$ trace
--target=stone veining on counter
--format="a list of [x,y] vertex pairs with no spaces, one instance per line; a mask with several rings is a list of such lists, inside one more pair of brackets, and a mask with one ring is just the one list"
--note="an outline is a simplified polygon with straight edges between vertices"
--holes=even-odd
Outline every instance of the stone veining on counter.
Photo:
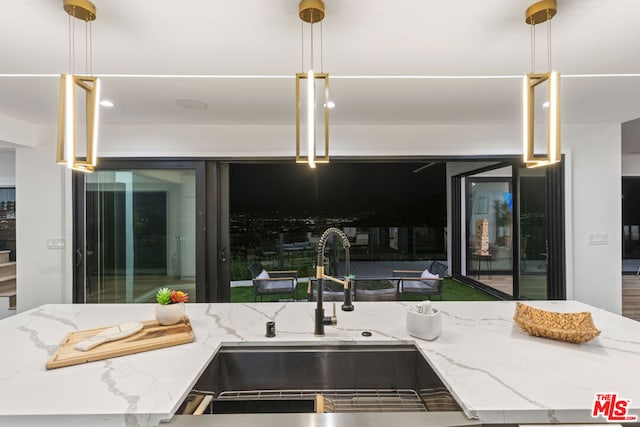
[[[0,353],[0,424],[7,420],[19,426],[45,415],[65,426],[82,425],[118,425],[144,426],[155,425],[171,417],[221,345],[378,344],[415,343],[433,368],[454,395],[467,415],[488,423],[603,422],[590,417],[590,413],[596,393],[613,392],[630,401],[630,415],[640,415],[640,390],[634,375],[640,350],[640,323],[574,301],[530,302],[536,307],[558,311],[591,311],[596,325],[603,333],[589,343],[578,345],[528,336],[512,322],[515,302],[434,302],[433,307],[443,312],[443,333],[434,341],[415,340],[404,328],[409,302],[359,302],[352,313],[338,312],[338,326],[326,328],[324,337],[313,336],[313,303],[199,304],[187,304],[187,310],[196,338],[193,343],[97,362],[46,371],[45,363],[68,332],[132,321],[153,319],[154,305],[48,305],[0,321],[0,335],[9,351]],[[276,321],[276,338],[265,338],[265,321]],[[38,391],[37,406],[32,402],[33,389]],[[363,330],[372,332],[372,337],[362,337]]]
[[127,425],[135,426],[139,425],[138,421],[134,414],[137,412],[137,404],[140,398],[134,395],[127,395],[117,388],[117,380],[114,374],[114,370],[112,361],[107,360],[104,362],[106,371],[101,375],[101,380],[107,387],[108,391],[114,395],[123,399],[128,403],[126,415]]
[[18,330],[27,334],[28,334],[35,347],[43,350],[50,356],[54,354],[58,347],[58,345],[48,345],[43,342],[39,337],[38,331],[34,330],[35,329],[30,329],[25,326],[19,326]]
[[[511,385],[507,383],[490,372],[490,371],[483,369],[467,365],[456,361],[444,354],[434,351],[429,350],[427,353],[437,355],[446,360],[451,364],[459,368],[467,370],[485,375],[489,377],[507,389],[511,390],[514,394],[518,396],[527,401],[533,405],[543,409],[552,409],[547,406],[541,404],[529,398],[521,393]],[[476,418],[478,414],[473,413],[469,414],[475,418]]]
[[209,305],[205,313],[207,317],[209,317],[213,319],[217,327],[221,329],[225,330],[228,335],[233,336],[241,340],[244,339],[236,332],[236,328],[232,327],[232,325],[226,326],[223,324],[223,320],[220,314],[214,313],[214,306]]
[[55,310],[47,311],[40,307],[30,312],[30,315],[36,317],[41,317],[52,320],[60,322],[65,325],[67,325],[77,330],[77,325],[69,318],[62,316],[58,315]]

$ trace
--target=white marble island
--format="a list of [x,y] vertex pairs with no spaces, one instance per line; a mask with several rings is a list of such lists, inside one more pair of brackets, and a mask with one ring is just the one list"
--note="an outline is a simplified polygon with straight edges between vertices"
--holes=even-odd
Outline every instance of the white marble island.
[[[640,390],[637,373],[640,360],[640,323],[576,302],[530,302],[532,306],[557,311],[591,311],[596,325],[603,333],[591,342],[579,345],[531,337],[522,332],[512,321],[515,302],[433,302],[443,315],[443,334],[434,341],[417,340],[408,335],[404,327],[406,310],[413,303],[389,302],[359,302],[352,313],[338,312],[338,327],[326,327],[326,337],[313,336],[313,313],[315,305],[311,303],[189,304],[187,310],[197,339],[194,343],[47,371],[45,364],[66,334],[73,331],[153,318],[154,305],[47,305],[0,321],[0,336],[4,339],[0,357],[0,425],[94,426],[103,425],[152,426],[170,418],[221,345],[322,343],[383,344],[415,342],[431,365],[459,402],[467,416],[485,423],[550,423],[604,422],[602,418],[590,418],[596,393],[618,393],[619,398],[630,399],[629,414],[640,416]],[[276,338],[265,338],[265,321],[276,321]],[[361,331],[372,331],[372,337],[362,337]]]

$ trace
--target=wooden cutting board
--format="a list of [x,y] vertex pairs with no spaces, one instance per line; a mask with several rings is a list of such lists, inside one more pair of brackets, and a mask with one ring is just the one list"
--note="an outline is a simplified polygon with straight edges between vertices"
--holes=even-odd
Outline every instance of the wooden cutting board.
[[85,363],[167,347],[193,342],[195,338],[188,316],[184,316],[183,321],[174,325],[166,326],[160,325],[156,320],[143,322],[143,328],[137,333],[126,338],[102,344],[86,352],[75,350],[74,345],[112,326],[69,333],[65,338],[56,352],[47,363],[46,368],[52,369]]

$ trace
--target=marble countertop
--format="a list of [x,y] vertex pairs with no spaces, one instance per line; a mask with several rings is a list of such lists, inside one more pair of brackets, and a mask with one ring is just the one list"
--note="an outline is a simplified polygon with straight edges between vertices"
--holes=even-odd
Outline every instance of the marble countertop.
[[[592,418],[591,413],[596,393],[617,393],[619,398],[630,399],[629,414],[640,416],[640,388],[637,381],[638,362],[640,358],[640,323],[575,301],[549,301],[529,302],[532,306],[560,312],[591,311],[596,325],[603,333],[588,343],[579,345],[529,336],[520,330],[512,319],[515,302],[434,302],[433,307],[442,311],[443,333],[434,341],[418,340],[408,335],[404,326],[406,311],[415,303],[403,302],[357,302],[353,313],[338,312],[338,326],[326,326],[324,338],[313,336],[313,314],[315,305],[311,303],[187,304],[187,310],[197,339],[193,343],[54,370],[45,370],[45,364],[68,332],[127,322],[153,319],[155,305],[46,305],[0,321],[0,336],[4,339],[0,357],[0,425],[31,425],[40,422],[49,426],[102,425],[152,426],[170,418],[221,345],[225,343],[243,344],[362,343],[415,343],[461,405],[466,415],[486,423],[554,423],[603,422],[603,418]],[[266,321],[275,321],[277,337],[265,338]],[[362,337],[361,331],[372,331],[372,337]]]

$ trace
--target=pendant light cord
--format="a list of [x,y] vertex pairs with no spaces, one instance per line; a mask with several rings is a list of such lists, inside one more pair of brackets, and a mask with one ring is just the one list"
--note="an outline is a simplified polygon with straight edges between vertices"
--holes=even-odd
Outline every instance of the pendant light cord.
[[532,19],[530,33],[530,39],[531,43],[530,47],[531,53],[531,73],[535,73],[535,23]]
[[[68,72],[73,75],[75,72],[75,63],[76,59],[75,54],[75,6],[74,6],[71,14],[68,15],[68,62],[69,60],[68,68]],[[90,76],[93,76],[93,47],[92,26],[92,22],[88,18],[85,22],[85,73]]]
[[89,33],[89,75],[93,77],[93,47],[92,26],[92,21],[88,21]]
[[550,11],[551,10],[547,9],[547,41],[548,63],[548,70],[551,71],[552,69],[552,58],[551,51],[552,47],[551,38],[551,20]]
[[323,21],[320,21],[320,60],[321,66],[320,71],[323,72]]
[[74,74],[75,57],[74,53],[75,41],[75,25],[74,21],[75,17],[75,5],[72,11],[72,14],[69,14],[69,32],[68,36],[69,46],[69,73]]
[[85,73],[86,73],[90,74],[89,69],[89,51],[88,28],[89,26],[87,21],[85,21]]
[[[546,20],[547,24],[547,53],[548,71],[552,71],[552,51],[551,18],[552,18],[550,10],[546,10],[547,18]],[[535,27],[536,23],[532,18],[531,25],[531,32],[530,30],[531,38],[531,73],[535,73],[535,44]]]
[[[314,66],[314,45],[313,14],[312,14],[309,22],[310,26],[310,54],[309,69],[313,70]],[[304,22],[305,21],[301,20],[301,69],[303,73],[305,71],[304,62],[305,43],[304,42]],[[319,21],[320,25],[320,72],[323,72],[324,68],[323,63],[323,25],[322,21]]]

